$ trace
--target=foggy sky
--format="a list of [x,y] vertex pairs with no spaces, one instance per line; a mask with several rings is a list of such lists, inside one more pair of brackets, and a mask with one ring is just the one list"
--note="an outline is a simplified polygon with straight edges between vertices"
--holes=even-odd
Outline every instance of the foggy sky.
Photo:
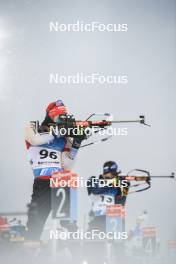
[[[81,1],[24,1],[0,0],[0,100],[1,122],[1,176],[0,199],[0,211],[10,211],[25,210],[31,196],[33,177],[32,172],[28,163],[24,142],[24,127],[31,120],[40,120],[44,118],[47,104],[61,98],[75,116],[83,119],[93,112],[112,112],[116,119],[124,119],[136,118],[139,114],[144,113],[152,128],[142,126],[138,124],[126,125],[130,134],[126,137],[120,136],[114,137],[105,143],[80,150],[74,170],[86,178],[92,175],[97,175],[101,173],[103,163],[107,160],[113,160],[117,161],[122,171],[126,172],[131,169],[136,168],[148,169],[154,175],[162,175],[169,174],[176,169],[175,160],[175,135],[176,131],[175,116],[175,65],[175,0],[165,0],[155,1],[151,0]],[[167,180],[153,180],[151,189],[145,192],[132,195],[128,198],[127,213],[127,224],[132,226],[138,213],[144,209],[148,210],[152,226],[157,224],[161,233],[166,237],[175,238],[176,234],[175,218],[176,188],[176,182]],[[123,74],[128,75],[128,85],[87,85],[83,84],[79,85],[49,84],[49,75],[52,71],[67,75],[82,72],[86,74],[97,73],[106,75]],[[97,21],[104,23],[128,23],[128,32],[105,32],[49,33],[49,21],[57,21],[61,23],[74,23],[79,20],[86,22]],[[80,190],[79,214],[81,218],[85,213],[88,202],[86,190]]]

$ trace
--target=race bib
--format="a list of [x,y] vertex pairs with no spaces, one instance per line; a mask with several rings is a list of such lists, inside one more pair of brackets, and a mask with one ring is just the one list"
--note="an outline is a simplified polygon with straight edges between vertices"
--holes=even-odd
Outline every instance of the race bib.
[[57,150],[53,149],[46,148],[42,147],[30,147],[29,152],[29,154],[31,159],[30,161],[33,169],[43,168],[52,167],[60,167],[61,165],[61,152]]
[[103,195],[94,195],[92,205],[93,208],[92,209],[96,216],[97,215],[105,215],[106,213],[106,208],[108,205],[112,205],[115,204],[115,197],[112,195],[105,195],[101,194]]

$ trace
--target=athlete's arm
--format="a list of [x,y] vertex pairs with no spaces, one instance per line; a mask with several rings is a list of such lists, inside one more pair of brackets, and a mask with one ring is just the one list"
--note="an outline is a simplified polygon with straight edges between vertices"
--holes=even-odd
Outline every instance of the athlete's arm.
[[54,138],[53,135],[50,135],[49,132],[42,133],[38,133],[35,129],[35,128],[34,124],[30,123],[25,129],[25,140],[31,144],[32,145],[37,146],[35,145],[40,145],[48,143],[48,144],[52,142]]
[[70,150],[72,145],[72,139],[67,137],[66,140],[66,142],[64,150],[61,155],[61,167],[64,169],[71,169],[73,166],[74,160],[69,157]]
[[92,194],[97,195],[102,194],[108,190],[109,190],[110,187],[106,186],[100,187],[98,183],[99,180],[94,176],[93,176],[89,179],[88,179],[87,183],[87,187],[88,195]]

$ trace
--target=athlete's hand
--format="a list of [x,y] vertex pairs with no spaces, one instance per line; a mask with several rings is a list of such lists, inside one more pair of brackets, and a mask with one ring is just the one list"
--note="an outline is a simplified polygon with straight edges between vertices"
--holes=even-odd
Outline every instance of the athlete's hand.
[[74,140],[80,143],[84,140],[87,139],[87,135],[85,130],[86,129],[82,127],[78,127],[73,130],[72,131],[71,138],[72,136]]

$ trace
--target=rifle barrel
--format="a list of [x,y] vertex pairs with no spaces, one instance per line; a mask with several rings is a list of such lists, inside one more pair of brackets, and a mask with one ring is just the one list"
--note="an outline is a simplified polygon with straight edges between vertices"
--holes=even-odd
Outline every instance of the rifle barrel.
[[153,176],[149,176],[152,178],[161,178],[159,179],[164,178],[175,178],[175,176],[173,175],[168,176],[170,175],[167,176],[163,175],[164,176],[158,176],[160,175],[156,176],[155,175]]
[[117,120],[115,121],[109,121],[112,123],[139,123],[137,122],[141,123],[141,120]]

